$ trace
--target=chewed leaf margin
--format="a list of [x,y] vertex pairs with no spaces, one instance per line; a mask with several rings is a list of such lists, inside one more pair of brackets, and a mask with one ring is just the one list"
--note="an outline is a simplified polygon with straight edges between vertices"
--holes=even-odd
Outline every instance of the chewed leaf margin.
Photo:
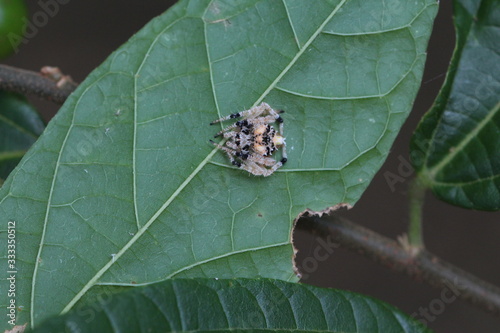
[[[0,190],[0,214],[15,223],[18,240],[22,246],[17,263],[17,284],[22,291],[16,301],[24,310],[18,313],[19,321],[36,326],[46,317],[71,310],[82,298],[94,296],[102,286],[127,287],[146,285],[172,278],[215,277],[219,278],[264,277],[293,281],[297,280],[292,268],[293,248],[291,242],[292,220],[307,208],[318,211],[341,202],[355,204],[388,154],[391,144],[410,110],[420,83],[425,57],[425,50],[437,7],[434,0],[407,1],[400,7],[386,8],[384,2],[345,1],[323,2],[304,11],[301,2],[249,1],[213,1],[209,3],[184,0],[151,22],[114,53],[79,86]],[[225,155],[217,150],[208,141],[215,133],[210,121],[233,112],[246,109],[264,100],[275,109],[287,110],[284,116],[289,162],[269,178],[254,177],[230,165]],[[315,82],[312,77],[325,71],[344,73],[337,81]],[[350,19],[354,13],[373,19],[370,25]],[[0,306],[7,305],[8,299],[0,294]],[[302,73],[304,79],[301,86],[294,81]],[[339,54],[339,50],[349,50],[349,57]],[[389,80],[383,85],[376,82],[383,78]],[[307,85],[315,90],[308,96]],[[1,241],[8,235],[0,232]],[[388,23],[386,17],[396,18]]]

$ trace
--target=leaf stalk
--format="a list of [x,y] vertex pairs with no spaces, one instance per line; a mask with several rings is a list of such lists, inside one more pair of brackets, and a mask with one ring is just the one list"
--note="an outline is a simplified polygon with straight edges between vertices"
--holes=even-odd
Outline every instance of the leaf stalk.
[[423,237],[423,221],[422,217],[424,200],[425,200],[425,194],[427,187],[425,183],[421,177],[417,176],[411,182],[409,186],[409,217],[408,240],[409,245],[417,252],[425,248]]

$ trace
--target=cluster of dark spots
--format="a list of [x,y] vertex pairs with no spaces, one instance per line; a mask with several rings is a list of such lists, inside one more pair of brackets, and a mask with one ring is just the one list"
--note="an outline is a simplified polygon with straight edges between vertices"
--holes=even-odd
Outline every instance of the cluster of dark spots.
[[274,144],[273,143],[273,139],[275,135],[275,132],[273,128],[268,125],[266,129],[266,133],[262,135],[261,139],[260,141],[265,145],[271,146],[271,152],[275,150]]
[[244,127],[248,127],[249,125],[247,120],[243,120],[241,121],[237,121],[236,123],[236,127],[237,125],[240,129]]
[[239,157],[243,160],[246,160],[248,158],[249,154],[247,153],[242,153],[238,151],[238,152],[235,153],[235,156]]
[[270,140],[270,137],[268,136],[264,136],[263,139],[263,143],[268,144],[269,144]]
[[[248,110],[249,117],[241,117],[248,111],[234,113],[230,115],[212,122],[211,125],[228,119],[241,118],[233,120],[233,124],[220,131],[215,137],[222,136],[226,139],[221,144],[217,144],[211,140],[210,141],[224,150],[230,158],[230,163],[238,168],[242,168],[252,174],[268,176],[278,168],[287,162],[287,158],[281,156],[281,160],[268,158],[282,145],[285,145],[284,138],[281,132],[277,130],[277,123],[282,130],[284,120],[278,115],[286,111],[280,110],[276,111],[272,109],[266,104],[262,103],[260,108],[265,107],[265,109],[252,109]],[[257,212],[258,217],[263,217],[263,213]],[[261,115],[266,110],[268,114]],[[221,147],[225,143],[226,147]]]

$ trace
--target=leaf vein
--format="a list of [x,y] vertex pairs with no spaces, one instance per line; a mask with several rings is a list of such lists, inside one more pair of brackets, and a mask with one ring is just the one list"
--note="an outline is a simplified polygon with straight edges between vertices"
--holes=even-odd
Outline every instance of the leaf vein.
[[[490,112],[490,113],[479,122],[477,124],[474,129],[464,136],[460,142],[451,150],[449,154],[446,154],[440,162],[431,168],[426,168],[428,174],[433,180],[437,174],[441,169],[455,158],[458,153],[462,152],[465,147],[470,143],[472,139],[476,138],[478,134],[492,119],[500,110],[500,101]],[[438,127],[436,127],[436,133]],[[444,118],[442,116],[441,120]]]

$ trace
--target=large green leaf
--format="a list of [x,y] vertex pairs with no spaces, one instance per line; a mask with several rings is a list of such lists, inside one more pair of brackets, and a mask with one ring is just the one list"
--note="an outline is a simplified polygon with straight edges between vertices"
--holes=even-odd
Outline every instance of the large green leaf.
[[[420,83],[427,43],[438,4],[433,0],[384,1],[344,0],[304,2],[295,0],[197,1],[182,1],[149,24],[113,54],[79,86],[0,190],[0,213],[3,227],[6,220],[17,222],[17,305],[25,309],[17,315],[20,324],[29,320],[33,326],[50,315],[71,309],[81,297],[92,295],[98,286],[132,286],[152,283],[175,277],[266,277],[296,281],[292,268],[293,247],[290,239],[293,219],[306,208],[320,210],[340,202],[355,203],[383,162],[396,135],[411,108]],[[257,177],[231,166],[225,155],[208,142],[220,127],[208,125],[214,119],[264,102],[284,111],[289,163],[270,177]],[[0,307],[10,302],[4,294],[0,295]],[[7,238],[4,226],[0,241]]]
[[420,175],[437,196],[446,201],[467,208],[489,210],[500,210],[500,47],[500,2],[496,0],[455,0],[455,25],[457,36],[457,43],[445,84],[433,107],[422,120],[412,140],[411,151],[413,161]]
[[7,177],[27,151],[40,135],[44,128],[43,122],[36,110],[28,103],[24,97],[18,95],[0,91],[0,185]]
[[371,298],[350,292],[327,289],[272,280],[216,280],[200,279],[182,280],[174,279],[116,295],[103,297],[98,303],[81,307],[63,316],[50,319],[34,331],[38,333],[75,332],[190,332],[260,332],[350,332],[429,332],[421,324],[389,305]]

